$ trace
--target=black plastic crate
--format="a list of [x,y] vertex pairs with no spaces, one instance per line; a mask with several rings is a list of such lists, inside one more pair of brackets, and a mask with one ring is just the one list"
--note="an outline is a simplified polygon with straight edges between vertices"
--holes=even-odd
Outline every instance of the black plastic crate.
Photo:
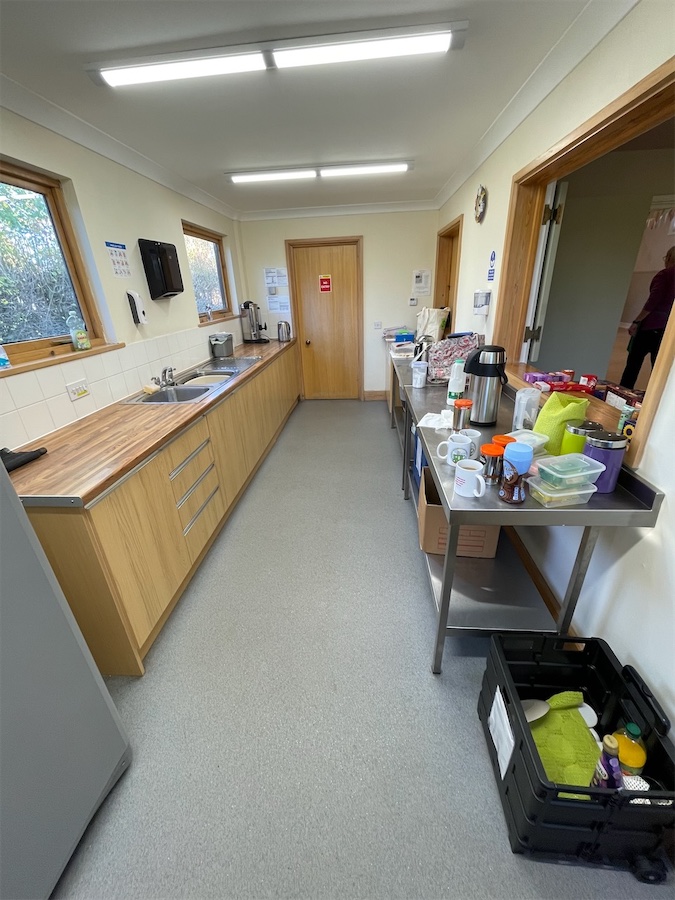
[[[493,634],[478,705],[492,761],[513,851],[566,861],[630,867],[641,881],[658,883],[667,876],[661,848],[671,840],[675,826],[675,749],[667,737],[670,723],[633,666],[622,667],[608,645],[598,638],[564,638],[542,635]],[[562,690],[582,691],[585,700],[598,714],[597,734],[611,733],[630,720],[640,725],[648,752],[643,778],[659,782],[663,789],[653,787],[647,792],[616,791],[600,788],[556,784],[548,780],[520,703],[524,699],[545,699]],[[488,720],[498,686],[503,698],[516,745],[502,777]],[[630,803],[637,799],[650,799],[650,805]],[[583,800],[564,796],[572,793],[585,796]]]

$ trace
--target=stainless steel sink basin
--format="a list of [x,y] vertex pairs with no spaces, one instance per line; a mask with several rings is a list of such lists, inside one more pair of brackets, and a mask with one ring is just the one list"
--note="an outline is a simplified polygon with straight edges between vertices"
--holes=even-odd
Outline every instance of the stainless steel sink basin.
[[203,398],[203,396],[213,390],[216,385],[211,387],[207,386],[193,386],[180,384],[180,385],[169,386],[162,388],[154,393],[150,394],[144,393],[126,401],[130,403],[174,403],[195,402]]
[[226,373],[232,375],[240,374],[248,369],[263,358],[259,356],[252,357],[229,357],[215,358],[210,360],[199,367],[200,374],[215,373]]

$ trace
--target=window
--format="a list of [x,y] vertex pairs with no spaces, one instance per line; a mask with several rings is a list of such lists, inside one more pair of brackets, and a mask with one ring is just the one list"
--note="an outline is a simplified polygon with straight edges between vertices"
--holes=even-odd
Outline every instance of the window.
[[76,311],[85,322],[93,346],[104,344],[102,329],[88,287],[83,265],[69,220],[59,181],[55,179],[0,161],[0,341],[14,365],[73,353],[66,320],[71,311]]
[[195,225],[183,222],[183,228],[190,270],[200,321],[205,322],[231,316],[231,307],[225,260],[224,246],[222,236]]

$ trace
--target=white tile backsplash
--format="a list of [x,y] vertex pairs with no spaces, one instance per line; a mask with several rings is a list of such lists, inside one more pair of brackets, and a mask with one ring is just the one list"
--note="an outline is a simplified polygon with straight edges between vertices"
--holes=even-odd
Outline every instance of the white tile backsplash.
[[28,442],[29,438],[18,411],[13,411],[0,416],[0,446],[15,449],[21,445]]
[[6,379],[8,388],[13,401],[17,409],[34,404],[44,399],[44,396],[35,372],[31,371],[18,374],[15,376],[11,376]]
[[44,400],[38,403],[23,407],[19,412],[20,417],[30,441],[49,433],[55,429],[55,425],[48,406],[47,402]]
[[[0,379],[0,446],[17,447],[138,392],[155,376],[159,376],[163,367],[170,366],[180,372],[209,358],[208,330],[195,328],[134,343],[121,349],[86,358],[77,359],[29,372],[19,373]],[[66,384],[85,379],[91,393],[73,402],[67,394]]]
[[47,401],[52,419],[53,419],[55,428],[60,428],[76,420],[77,417],[75,413],[73,401],[65,394],[51,398]]
[[16,410],[16,405],[12,397],[7,384],[7,379],[0,379],[0,415]]
[[36,370],[35,374],[40,385],[44,398],[47,399],[62,395],[66,395],[66,383],[64,379],[63,366],[52,366],[45,368]]

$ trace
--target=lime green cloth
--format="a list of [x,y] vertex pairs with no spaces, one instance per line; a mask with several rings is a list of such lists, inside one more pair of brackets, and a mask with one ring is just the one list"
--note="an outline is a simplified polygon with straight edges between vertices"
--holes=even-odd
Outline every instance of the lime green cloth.
[[[531,731],[547,776],[550,781],[561,784],[586,786],[590,784],[600,752],[597,744],[578,709],[583,704],[583,696],[580,692],[566,691],[552,696],[548,701],[551,708],[543,717],[530,723]],[[581,794],[580,799],[588,799]]]
[[586,418],[586,411],[589,404],[589,400],[568,396],[561,392],[556,391],[551,393],[540,411],[535,423],[534,431],[548,436],[549,440],[546,446],[547,453],[554,455],[559,455],[562,440],[567,422],[573,420],[582,420]]

